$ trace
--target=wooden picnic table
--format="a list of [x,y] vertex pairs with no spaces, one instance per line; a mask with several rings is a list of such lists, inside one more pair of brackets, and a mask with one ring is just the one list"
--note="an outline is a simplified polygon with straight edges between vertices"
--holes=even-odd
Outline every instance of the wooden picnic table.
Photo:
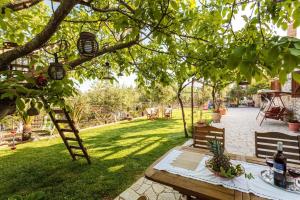
[[[164,171],[154,169],[154,166],[160,162],[172,149],[167,153],[159,159],[148,168],[145,173],[145,177],[150,180],[169,186],[181,193],[188,196],[188,200],[192,196],[197,197],[197,199],[209,199],[213,200],[217,199],[226,200],[263,200],[264,198],[259,197],[253,194],[245,193],[235,190],[229,189],[219,185],[215,185],[201,181],[189,178],[174,174]],[[200,161],[205,155],[210,154],[207,150],[198,149],[191,147],[177,147],[174,148],[183,151],[182,156],[178,157],[173,163],[173,165],[179,167],[187,169],[192,170],[196,169]],[[253,157],[244,157],[237,155],[230,154],[230,158],[238,160],[244,160],[250,163],[254,163],[259,164],[266,165],[264,159]],[[298,166],[289,164],[289,166],[296,167],[300,167]]]

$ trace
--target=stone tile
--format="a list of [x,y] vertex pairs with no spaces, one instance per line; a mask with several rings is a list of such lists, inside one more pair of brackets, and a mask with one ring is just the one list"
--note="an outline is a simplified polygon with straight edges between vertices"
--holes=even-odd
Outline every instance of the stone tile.
[[135,191],[137,191],[141,186],[143,184],[144,178],[140,178],[138,181],[133,184],[130,188],[134,190]]
[[146,193],[144,192],[152,186],[149,184],[145,184],[145,183],[142,185],[141,186],[136,192],[137,193],[141,195],[141,194]]
[[165,188],[166,187],[160,184],[154,183],[152,186],[153,189],[156,194],[158,194],[164,191]]
[[148,197],[149,200],[156,200],[157,199],[157,195],[154,191],[152,187],[148,188],[150,189],[147,189],[145,193],[143,194]]
[[145,184],[149,184],[150,186],[153,182],[145,178],[144,177],[143,183]]
[[120,194],[120,197],[126,200],[137,200],[140,195],[139,195],[131,189],[130,188],[124,191],[124,192]]
[[159,194],[159,195],[157,199],[158,200],[176,200],[174,194],[172,193],[163,193]]

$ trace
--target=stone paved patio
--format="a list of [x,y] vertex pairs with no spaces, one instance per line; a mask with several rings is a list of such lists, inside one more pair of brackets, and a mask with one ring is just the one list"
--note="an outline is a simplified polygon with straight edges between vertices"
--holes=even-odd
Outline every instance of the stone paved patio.
[[[217,123],[213,124],[213,126],[225,128],[225,145],[226,151],[231,153],[235,153],[241,155],[246,155],[251,156],[255,155],[255,131],[267,132],[272,131],[277,132],[281,132],[293,135],[298,134],[293,132],[288,131],[287,124],[283,122],[269,119],[263,122],[262,126],[259,126],[260,119],[256,120],[257,113],[259,112],[259,108],[229,108],[227,114],[224,116],[222,116],[221,123]],[[129,188],[119,195],[115,200],[185,200],[186,198],[182,196],[176,191],[172,190],[172,188],[150,181],[144,178],[141,178]],[[192,140],[188,140],[183,146],[192,145]]]
[[255,131],[266,132],[280,132],[292,135],[299,134],[292,132],[288,131],[287,123],[280,121],[276,120],[268,119],[259,127],[259,123],[262,118],[263,117],[259,117],[256,121],[256,117],[259,111],[259,108],[250,108],[244,107],[246,108],[229,108],[227,114],[224,116],[222,116],[221,123],[216,123],[212,125],[221,128],[225,128],[225,147],[228,152],[233,153],[244,155],[253,156],[255,155]]
[[129,188],[119,195],[115,200],[185,200],[185,198],[176,191],[175,192],[172,188],[153,182],[148,180],[144,178],[141,178]]

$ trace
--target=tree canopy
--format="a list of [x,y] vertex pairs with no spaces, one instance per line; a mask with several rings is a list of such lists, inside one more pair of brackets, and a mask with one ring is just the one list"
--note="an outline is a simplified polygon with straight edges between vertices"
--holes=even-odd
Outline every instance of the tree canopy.
[[[0,3],[1,10],[0,19],[0,43],[7,41],[18,43],[17,47],[0,53],[1,85],[0,83],[1,99],[7,98],[16,99],[19,109],[24,108],[24,103],[29,102],[31,98],[46,96],[50,102],[57,102],[60,98],[71,96],[75,93],[75,79],[81,82],[87,79],[104,78],[105,63],[109,62],[112,70],[115,74],[122,72],[127,74],[136,73],[138,84],[142,86],[152,86],[157,83],[165,85],[186,80],[191,77],[204,78],[208,80],[220,79],[226,81],[235,81],[254,78],[258,80],[265,76],[279,76],[280,82],[285,82],[287,75],[300,65],[300,39],[276,36],[275,28],[287,29],[290,23],[296,28],[300,26],[300,2],[289,0],[270,0],[266,1],[254,0],[154,0],[52,0],[49,8],[43,0],[7,0]],[[67,77],[61,81],[51,81],[47,74],[49,63],[54,57],[49,52],[55,51],[55,43],[60,40],[67,41],[67,45],[59,55],[59,61],[63,63],[67,73]],[[77,50],[77,39],[82,31],[87,31],[95,34],[99,45],[99,51],[92,57],[81,56]],[[28,74],[17,73],[13,76],[6,76],[7,72],[5,66],[17,59],[28,55],[32,56],[29,64],[35,71]],[[23,84],[24,80],[34,85],[39,74],[45,76],[48,80],[48,84],[42,88],[29,87]],[[234,30],[233,21],[243,10],[248,14],[242,15],[245,24],[238,30]],[[227,70],[235,75],[226,74]],[[299,75],[295,74],[296,78],[300,80]],[[217,75],[219,71],[224,75]]]

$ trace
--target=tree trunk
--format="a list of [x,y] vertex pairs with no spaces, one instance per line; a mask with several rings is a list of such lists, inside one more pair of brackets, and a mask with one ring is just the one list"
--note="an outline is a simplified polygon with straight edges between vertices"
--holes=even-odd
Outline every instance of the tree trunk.
[[184,109],[183,104],[181,97],[182,88],[181,87],[178,89],[177,96],[181,109],[182,115],[183,124],[184,128],[184,133],[186,138],[188,138],[188,132],[186,122]]
[[212,89],[212,93],[213,105],[213,109],[217,108],[216,107],[216,95],[215,86],[213,86]]
[[31,137],[32,129],[31,124],[24,124],[22,135],[22,141],[26,141],[30,139]]
[[191,131],[193,136],[194,132],[193,130],[194,130],[193,124],[194,126],[194,78],[192,79],[191,94],[191,118],[192,129]]

